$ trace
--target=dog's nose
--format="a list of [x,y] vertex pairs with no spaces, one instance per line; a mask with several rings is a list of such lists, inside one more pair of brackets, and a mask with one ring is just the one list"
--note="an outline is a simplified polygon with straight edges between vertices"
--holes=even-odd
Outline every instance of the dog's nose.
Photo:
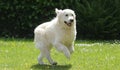
[[75,20],[71,19],[70,18],[70,22],[73,22]]

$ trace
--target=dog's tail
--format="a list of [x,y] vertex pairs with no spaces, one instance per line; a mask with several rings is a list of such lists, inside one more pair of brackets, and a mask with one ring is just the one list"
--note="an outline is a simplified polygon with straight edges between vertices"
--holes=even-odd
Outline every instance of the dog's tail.
[[37,27],[34,31],[34,43],[36,44],[36,48],[39,48],[39,46],[37,46],[37,43],[41,43],[40,42],[45,40],[44,37],[45,39],[44,35],[45,37],[45,29],[41,28],[37,29]]

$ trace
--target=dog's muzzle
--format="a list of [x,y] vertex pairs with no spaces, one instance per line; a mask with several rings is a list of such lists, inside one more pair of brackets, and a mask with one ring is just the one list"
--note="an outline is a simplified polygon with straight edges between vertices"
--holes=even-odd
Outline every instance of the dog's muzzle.
[[71,26],[72,26],[72,24],[74,20],[72,19],[71,18],[69,22],[65,21],[64,22],[66,25]]

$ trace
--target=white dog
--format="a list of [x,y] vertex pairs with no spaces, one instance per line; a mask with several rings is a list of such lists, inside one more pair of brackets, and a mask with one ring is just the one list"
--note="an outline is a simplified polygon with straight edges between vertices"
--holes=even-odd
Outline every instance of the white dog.
[[70,54],[74,51],[74,42],[76,38],[76,16],[73,10],[69,9],[60,10],[56,9],[55,10],[55,11],[57,15],[54,19],[48,22],[46,22],[36,27],[34,31],[35,36],[34,38],[35,44],[38,49],[40,49],[40,53],[41,52],[39,56],[38,55],[38,60],[39,64],[44,64],[42,60],[43,60],[43,57],[46,57],[50,63],[51,64],[56,65],[57,63],[58,62],[54,62],[51,57],[50,55],[50,51],[52,47],[54,47],[59,51],[63,53],[64,53],[64,54],[68,59],[70,58]]

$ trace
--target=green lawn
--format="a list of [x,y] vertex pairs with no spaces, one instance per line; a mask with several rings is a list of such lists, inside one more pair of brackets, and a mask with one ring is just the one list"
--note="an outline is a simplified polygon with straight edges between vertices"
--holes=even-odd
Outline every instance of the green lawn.
[[[0,70],[120,70],[120,41],[99,41],[81,40],[76,42],[75,47],[75,52],[71,55],[71,59],[70,60],[66,59],[66,57],[61,53],[60,53],[54,49],[53,49],[51,54],[53,59],[58,62],[58,65],[54,66],[48,65],[39,65],[37,62],[37,57],[39,53],[39,50],[34,47],[34,44],[32,40],[14,39],[0,39]],[[45,59],[44,61],[47,63],[49,62]]]

